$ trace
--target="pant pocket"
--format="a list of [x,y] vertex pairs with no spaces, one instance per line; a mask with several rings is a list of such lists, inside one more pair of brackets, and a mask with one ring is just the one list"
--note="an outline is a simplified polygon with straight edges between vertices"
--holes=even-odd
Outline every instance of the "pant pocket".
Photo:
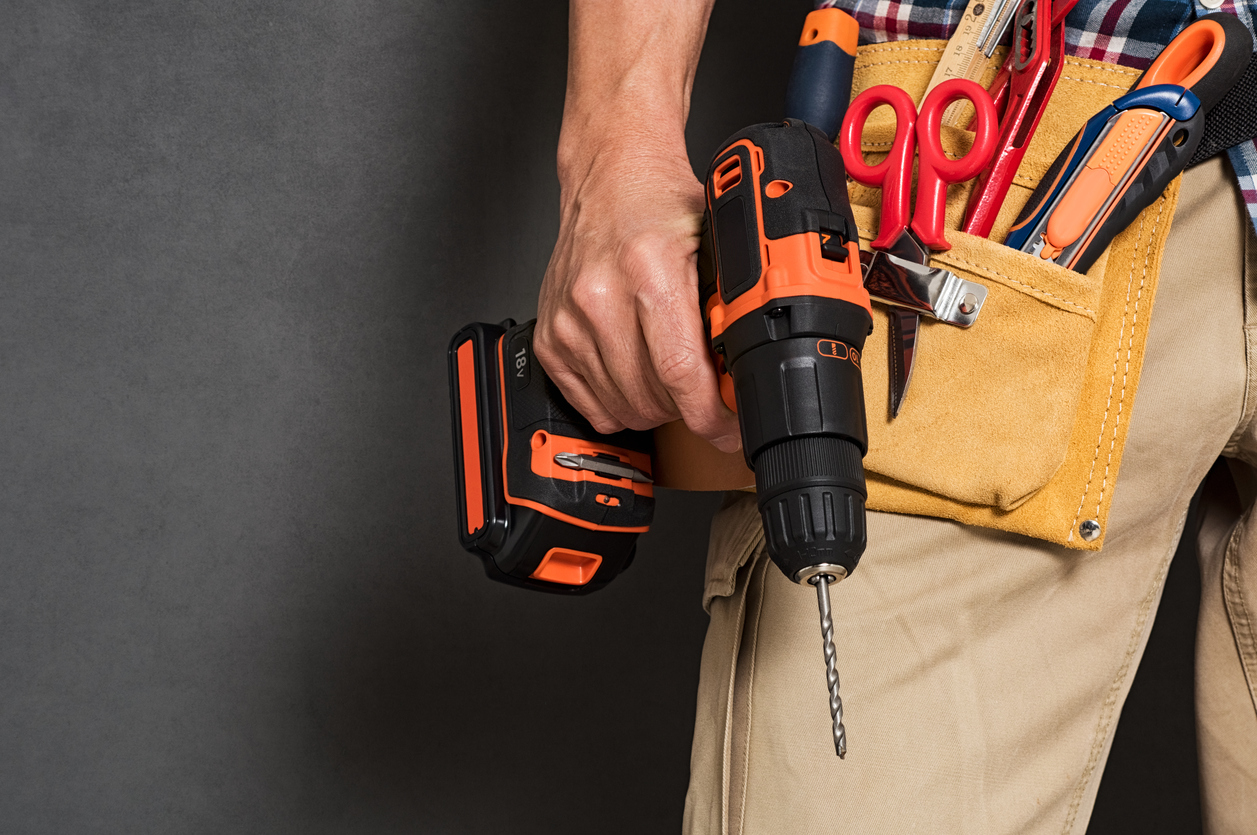
[[712,521],[705,577],[703,607],[710,613],[711,600],[716,597],[728,597],[734,593],[738,571],[764,549],[764,535],[755,495],[749,492],[730,491]]

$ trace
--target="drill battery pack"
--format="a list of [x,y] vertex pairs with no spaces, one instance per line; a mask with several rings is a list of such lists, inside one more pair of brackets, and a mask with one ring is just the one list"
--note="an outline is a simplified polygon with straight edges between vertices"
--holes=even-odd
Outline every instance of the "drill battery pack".
[[654,509],[651,463],[651,433],[629,431],[600,435],[565,399],[534,358],[532,346],[534,320],[517,326],[509,319],[501,325],[475,323],[462,328],[452,339],[448,352],[460,544],[481,559],[489,578],[514,585],[563,594],[585,594],[603,587],[632,563],[638,535],[649,529]]

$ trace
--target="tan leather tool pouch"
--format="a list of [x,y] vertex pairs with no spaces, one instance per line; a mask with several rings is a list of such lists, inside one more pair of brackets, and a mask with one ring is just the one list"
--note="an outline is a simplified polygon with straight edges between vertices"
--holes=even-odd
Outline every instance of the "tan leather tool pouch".
[[[874,330],[862,354],[870,445],[866,460],[870,509],[939,517],[1022,534],[1074,548],[1098,550],[1102,544],[1137,385],[1160,264],[1178,192],[1178,180],[1119,237],[1085,275],[1076,273],[998,244],[1054,159],[1088,118],[1128,90],[1139,74],[1134,70],[1090,60],[1069,58],[989,240],[958,232],[971,183],[949,189],[947,237],[953,248],[935,254],[935,264],[989,288],[978,321],[968,330],[922,318],[911,385],[901,413],[892,420],[888,408],[889,329],[885,306],[874,302]],[[876,84],[894,84],[920,101],[946,42],[910,41],[861,47],[855,67],[855,94]],[[702,473],[720,474],[722,487],[745,486],[754,482],[739,460],[719,459],[713,449],[703,462],[693,461],[674,485],[696,487]],[[881,191],[849,183],[854,213],[865,248],[877,230]],[[863,136],[866,159],[875,162],[893,139],[893,113],[885,107],[873,113]],[[658,432],[661,475],[680,474],[676,426]],[[943,143],[954,156],[967,150],[971,134],[948,128]]]

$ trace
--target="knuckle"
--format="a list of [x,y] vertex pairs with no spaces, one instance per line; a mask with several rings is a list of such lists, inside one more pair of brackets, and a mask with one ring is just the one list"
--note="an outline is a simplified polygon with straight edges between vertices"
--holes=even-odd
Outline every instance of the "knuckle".
[[649,274],[654,272],[665,243],[652,234],[642,234],[625,243],[621,251],[621,259],[627,269],[631,272],[637,274]]
[[549,360],[556,357],[555,344],[555,333],[545,320],[539,318],[534,330],[533,345],[534,352],[543,365],[547,365]]
[[[639,303],[646,315],[653,315],[666,314],[681,308],[679,301],[679,287],[673,276],[662,272],[652,276],[641,285],[639,292]],[[697,302],[693,307],[697,308]]]
[[614,418],[607,416],[600,416],[595,419],[590,419],[590,423],[597,432],[601,434],[612,434],[620,431],[626,428],[624,424]]
[[678,257],[672,257],[668,243],[654,236],[647,236],[636,240],[625,249],[622,256],[625,270],[633,279],[640,295],[651,301],[665,303],[675,298],[679,288],[683,283],[682,269],[686,261]]
[[588,317],[593,318],[597,316],[606,309],[615,284],[601,276],[585,277],[571,288],[572,301],[576,308]]
[[535,350],[544,365],[550,359],[568,364],[576,357],[576,348],[582,344],[585,338],[579,325],[571,315],[565,312],[556,312],[548,328],[538,333],[535,339]]
[[561,341],[556,341],[554,333],[543,333],[538,331],[534,333],[533,346],[533,352],[542,369],[552,378],[556,380],[571,372],[571,366],[568,360],[569,354],[563,349]]
[[669,390],[675,391],[695,384],[702,370],[702,362],[696,353],[691,351],[673,351],[663,356],[657,364],[657,370],[660,379]]

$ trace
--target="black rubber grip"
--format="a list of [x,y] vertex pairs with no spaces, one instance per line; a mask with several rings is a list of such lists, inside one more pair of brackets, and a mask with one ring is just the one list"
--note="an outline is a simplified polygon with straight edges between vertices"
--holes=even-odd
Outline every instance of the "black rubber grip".
[[1225,46],[1214,67],[1198,82],[1190,88],[1201,102],[1202,109],[1207,113],[1217,105],[1234,86],[1243,74],[1251,60],[1253,49],[1253,38],[1246,26],[1234,15],[1227,13],[1207,15],[1205,19],[1213,20],[1223,27],[1226,38]]
[[866,490],[861,452],[857,445],[842,438],[822,436],[800,438],[783,442],[767,448],[755,461],[758,492],[767,498],[780,491],[820,483],[841,485],[865,494]]
[[1226,95],[1206,116],[1203,137],[1188,165],[1189,168],[1237,145],[1257,137],[1257,54],[1250,59],[1247,69]]

